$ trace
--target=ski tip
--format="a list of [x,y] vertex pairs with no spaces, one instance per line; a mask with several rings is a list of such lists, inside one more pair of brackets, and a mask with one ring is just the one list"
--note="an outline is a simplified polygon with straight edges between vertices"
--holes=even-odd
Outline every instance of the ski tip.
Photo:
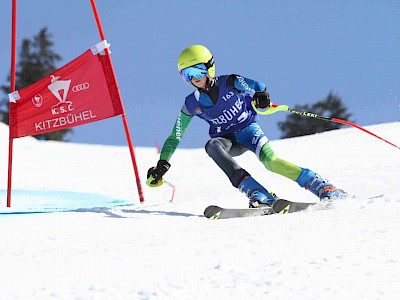
[[210,219],[218,219],[219,215],[221,214],[222,208],[218,206],[212,205],[211,205],[207,207],[206,208],[204,212],[204,216]]

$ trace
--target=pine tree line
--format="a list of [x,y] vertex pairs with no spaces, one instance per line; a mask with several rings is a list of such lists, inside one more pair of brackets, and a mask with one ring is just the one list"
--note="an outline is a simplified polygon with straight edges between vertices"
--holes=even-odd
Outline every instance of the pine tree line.
[[[287,138],[308,135],[338,129],[344,126],[343,124],[328,122],[295,114],[289,114],[284,122],[278,122],[278,126],[282,133],[281,138]],[[347,112],[347,109],[338,95],[336,95],[331,91],[326,98],[313,104],[297,105],[294,108],[301,111],[310,112],[319,115],[350,121],[351,114]]]
[[[48,32],[47,28],[42,28],[39,33],[31,39],[23,39],[20,51],[19,52],[16,76],[16,90],[17,90],[30,85],[41,79],[51,73],[57,70],[56,63],[61,61],[62,57],[53,51],[52,48],[54,44],[51,39],[51,36]],[[1,86],[1,89],[5,96],[0,102],[0,121],[9,124],[9,105],[8,94],[10,91],[10,84]],[[66,141],[66,135],[72,132],[72,129],[63,129],[65,130],[56,131],[44,134],[36,135],[35,138],[42,140],[49,140]],[[10,74],[7,79],[10,83]]]

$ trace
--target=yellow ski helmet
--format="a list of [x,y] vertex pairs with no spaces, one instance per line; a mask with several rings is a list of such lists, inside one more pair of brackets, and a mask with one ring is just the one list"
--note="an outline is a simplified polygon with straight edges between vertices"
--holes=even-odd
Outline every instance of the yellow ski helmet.
[[[211,77],[215,77],[215,70],[214,59],[210,51],[205,47],[201,45],[192,45],[183,50],[179,56],[177,64],[180,73],[184,69],[200,64],[204,64],[206,68],[207,72],[207,76]],[[183,79],[186,81],[188,80]]]

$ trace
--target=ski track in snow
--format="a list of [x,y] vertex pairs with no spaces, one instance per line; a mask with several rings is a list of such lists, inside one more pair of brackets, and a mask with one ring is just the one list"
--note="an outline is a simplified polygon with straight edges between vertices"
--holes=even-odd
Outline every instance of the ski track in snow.
[[[8,127],[0,123],[1,166],[0,245],[1,299],[396,299],[400,290],[400,195],[398,188],[400,173],[400,151],[356,129],[343,129],[315,135],[271,142],[275,151],[280,157],[314,170],[357,197],[336,203],[333,210],[311,210],[294,214],[211,221],[202,216],[205,207],[211,204],[227,207],[246,207],[247,201],[243,195],[233,189],[228,180],[202,149],[178,149],[171,161],[172,166],[165,178],[176,186],[175,202],[169,203],[172,189],[166,185],[152,189],[144,185],[146,170],[158,161],[156,148],[135,148],[146,202],[139,204],[128,147],[42,142],[29,138],[14,140],[14,155],[12,208],[5,208],[7,176]],[[236,160],[269,189],[285,198],[313,202],[316,198],[292,182],[266,171],[251,153],[247,153]],[[399,145],[400,122],[366,127],[371,131]],[[383,193],[384,197],[366,200],[370,196]]]

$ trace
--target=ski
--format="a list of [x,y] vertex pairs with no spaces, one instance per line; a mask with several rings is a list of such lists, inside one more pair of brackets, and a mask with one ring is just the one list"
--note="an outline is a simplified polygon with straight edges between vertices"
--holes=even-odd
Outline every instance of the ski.
[[[247,208],[223,208],[215,205],[211,205],[206,208],[204,212],[204,216],[212,220],[221,219],[238,218],[247,217],[262,216],[276,214],[285,214],[303,211],[309,208],[314,207],[319,210],[330,209],[333,207],[333,202],[329,201],[313,202],[297,202],[284,199],[279,199],[274,202],[273,207]],[[366,198],[370,200],[384,197],[384,194],[370,197]]]
[[248,208],[225,208],[214,205],[211,205],[206,208],[204,212],[204,216],[212,220],[223,219],[249,217],[269,215],[277,213],[283,214],[295,212],[303,210],[316,203],[307,203],[295,202],[283,199],[278,199],[272,207]]
[[204,216],[208,218],[213,220],[220,219],[238,218],[245,217],[251,217],[258,216],[269,215],[274,213],[271,207],[251,208],[223,208],[215,205],[211,205],[206,208],[204,212]]
[[[273,204],[272,208],[274,212],[274,213],[283,214],[292,213],[302,211],[307,209],[311,207],[313,207],[317,210],[322,210],[329,209],[333,208],[334,201],[329,201],[311,202],[313,203],[307,202],[299,202],[291,201],[283,199],[277,199]],[[380,195],[372,196],[367,198],[367,200],[371,200],[384,197],[384,193]]]
[[[320,205],[321,203],[300,202],[296,202],[283,199],[277,199],[273,204],[272,208],[274,212],[274,213],[283,214],[291,213],[300,211],[305,210],[311,206]],[[330,204],[328,203],[323,203],[328,205]]]

